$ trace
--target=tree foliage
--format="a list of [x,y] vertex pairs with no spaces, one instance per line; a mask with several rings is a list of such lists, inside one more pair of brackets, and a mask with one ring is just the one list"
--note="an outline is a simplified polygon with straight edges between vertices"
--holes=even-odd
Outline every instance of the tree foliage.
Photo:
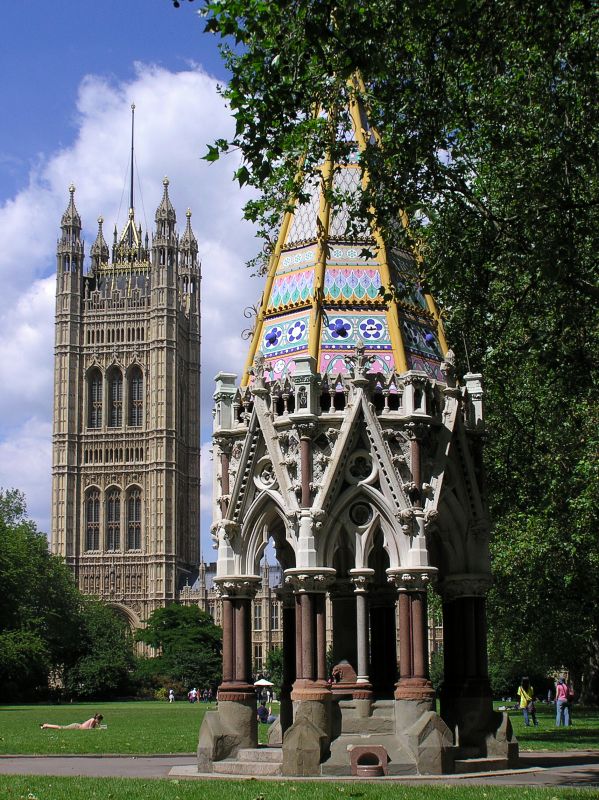
[[80,597],[69,571],[62,561],[49,553],[47,539],[27,517],[24,496],[16,490],[0,490],[0,614],[0,688],[6,699],[13,699],[46,687],[50,671],[74,663],[80,652],[82,623]]
[[153,674],[184,685],[202,687],[216,686],[220,682],[221,672],[221,652],[222,630],[214,624],[210,615],[195,606],[184,606],[172,604],[163,608],[156,609],[149,618],[146,627],[137,633],[137,639],[155,649],[157,655],[147,666]]
[[[211,161],[233,148],[244,158],[236,178],[260,189],[260,196],[246,205],[246,217],[257,221],[269,254],[280,215],[291,197],[303,198],[298,163],[310,180],[318,181],[318,165],[327,147],[338,163],[348,158],[346,106],[349,92],[359,95],[381,140],[371,141],[360,161],[371,177],[361,205],[351,209],[354,222],[376,207],[376,220],[391,243],[415,249],[424,259],[426,281],[444,308],[447,333],[464,369],[470,365],[485,374],[490,435],[486,450],[490,505],[494,523],[492,546],[496,584],[489,601],[491,654],[497,658],[523,658],[540,669],[571,667],[587,696],[597,695],[599,669],[597,507],[597,449],[596,354],[598,350],[597,283],[598,161],[596,99],[599,93],[596,59],[599,19],[593,4],[584,0],[548,0],[534,5],[507,0],[424,0],[418,3],[375,0],[207,0],[201,6],[208,31],[221,37],[223,54],[232,77],[223,90],[236,121],[235,137],[211,144],[206,157]],[[397,224],[399,209],[406,213],[408,228]],[[364,86],[352,81],[358,69]]]
[[69,696],[100,699],[126,695],[130,688],[134,662],[132,635],[128,623],[117,612],[105,604],[92,598],[86,598],[82,606],[83,628],[81,633],[80,656],[74,664],[64,672],[64,688]]

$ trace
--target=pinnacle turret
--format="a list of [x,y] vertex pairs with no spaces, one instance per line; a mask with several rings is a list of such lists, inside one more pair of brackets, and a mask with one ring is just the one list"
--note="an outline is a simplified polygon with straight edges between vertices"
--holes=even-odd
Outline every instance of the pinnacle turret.
[[61,228],[71,228],[81,230],[81,219],[74,202],[75,187],[72,183],[69,187],[70,197],[68,205],[61,219]]
[[162,182],[164,189],[160,203],[160,204],[156,210],[155,218],[157,226],[162,220],[174,223],[177,221],[177,217],[169,196],[168,195],[169,180],[166,176]]
[[180,250],[189,250],[197,252],[197,240],[191,226],[191,219],[192,213],[190,209],[187,209],[186,214],[186,227],[180,241]]
[[92,271],[93,271],[102,264],[107,263],[109,258],[109,249],[103,234],[103,219],[100,215],[98,219],[98,231],[97,236],[90,250],[90,254],[92,259]]

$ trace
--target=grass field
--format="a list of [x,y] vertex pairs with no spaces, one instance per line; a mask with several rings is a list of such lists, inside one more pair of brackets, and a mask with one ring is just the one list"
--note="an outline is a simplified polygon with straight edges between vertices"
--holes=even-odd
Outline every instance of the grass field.
[[599,709],[574,706],[572,718],[573,726],[566,728],[555,728],[555,707],[551,705],[545,705],[537,704],[537,719],[539,723],[538,727],[525,727],[522,714],[518,711],[510,711],[509,715],[521,750],[530,751],[563,751],[577,749],[599,749]]
[[291,800],[338,800],[353,798],[361,800],[487,800],[581,800],[597,795],[590,790],[566,788],[543,788],[464,786],[410,786],[355,783],[343,785],[336,783],[302,783],[247,781],[194,781],[162,780],[69,778],[2,776],[0,787],[0,800],[103,800],[214,800]]
[[[29,705],[25,706],[0,706],[0,754],[156,754],[195,753],[199,728],[206,710],[216,707],[212,704],[178,702],[173,704],[154,702],[130,702],[126,703],[71,704],[56,706]],[[539,728],[525,728],[520,712],[511,712],[510,716],[522,750],[536,750],[599,749],[599,709],[574,709],[574,727],[555,729],[553,707],[540,706],[538,714]],[[44,722],[63,724],[84,720],[97,712],[103,713],[107,730],[76,731],[40,730],[39,725]],[[265,742],[269,727],[260,724],[259,739]]]

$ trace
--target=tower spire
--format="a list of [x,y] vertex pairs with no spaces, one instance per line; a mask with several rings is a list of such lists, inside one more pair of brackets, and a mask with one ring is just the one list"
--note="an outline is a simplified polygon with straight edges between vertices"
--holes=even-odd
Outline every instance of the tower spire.
[[[135,105],[133,102],[131,105],[131,153],[130,176],[130,201],[129,205],[130,213],[134,211],[134,121]],[[131,247],[133,242],[131,226],[129,232],[129,247]]]

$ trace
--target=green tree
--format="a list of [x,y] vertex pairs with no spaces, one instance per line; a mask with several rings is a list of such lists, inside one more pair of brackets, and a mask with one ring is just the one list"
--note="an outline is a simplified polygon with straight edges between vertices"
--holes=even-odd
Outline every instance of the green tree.
[[130,629],[126,621],[114,610],[102,602],[88,598],[83,606],[82,654],[74,664],[64,672],[64,686],[68,695],[84,698],[103,698],[121,696],[129,691],[134,666],[133,641]]
[[217,686],[221,678],[221,652],[222,630],[214,624],[211,617],[196,606],[186,606],[172,604],[163,608],[156,609],[151,615],[145,628],[137,632],[136,639],[157,650],[157,655],[150,667],[151,673],[188,686],[193,685],[201,687]]
[[[376,207],[376,220],[390,243],[416,250],[427,267],[422,276],[445,309],[447,333],[464,370],[470,363],[485,374],[490,437],[486,449],[490,507],[495,521],[492,544],[496,584],[489,600],[491,656],[545,668],[572,667],[584,697],[596,699],[599,692],[599,634],[596,611],[599,596],[596,451],[597,409],[595,394],[598,341],[597,294],[598,140],[595,107],[599,87],[596,65],[599,19],[593,4],[584,0],[550,0],[541,4],[471,0],[423,0],[420,4],[390,0],[206,0],[202,6],[207,30],[221,37],[223,54],[232,77],[223,90],[237,122],[232,141],[219,140],[208,148],[208,161],[235,147],[244,158],[236,178],[257,188],[261,195],[246,205],[246,216],[258,222],[267,258],[282,210],[291,196],[304,200],[297,164],[302,160],[304,176],[317,181],[319,163],[327,147],[339,163],[348,157],[349,146],[339,134],[350,125],[344,110],[350,93],[360,96],[381,139],[370,143],[360,161],[372,177],[361,202],[349,206],[354,222]],[[396,224],[399,209],[404,210],[408,227]],[[353,81],[358,69],[364,85]]]
[[269,650],[265,662],[265,675],[274,685],[275,691],[278,697],[280,696],[283,677],[283,647],[276,647]]
[[50,554],[46,536],[37,530],[34,523],[27,518],[24,495],[16,490],[0,490],[0,612],[0,690],[5,699],[13,700],[47,688],[49,673],[74,662],[81,654],[81,633],[82,629],[81,600],[69,570],[60,559]]

